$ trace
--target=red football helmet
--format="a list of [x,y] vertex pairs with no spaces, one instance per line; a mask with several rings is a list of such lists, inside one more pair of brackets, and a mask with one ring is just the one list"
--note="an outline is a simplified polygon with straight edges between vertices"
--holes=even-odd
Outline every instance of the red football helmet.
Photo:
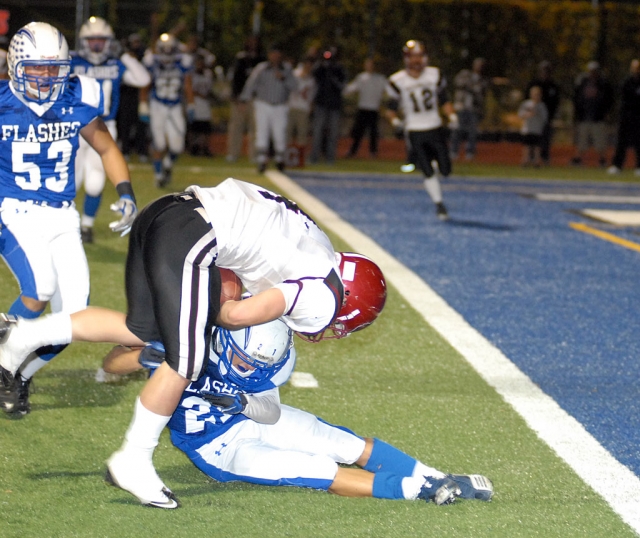
[[344,298],[342,306],[333,322],[322,332],[311,335],[298,333],[300,337],[308,341],[317,342],[324,339],[343,338],[370,325],[379,315],[385,305],[387,289],[385,279],[379,267],[371,260],[364,255],[347,252],[336,253],[339,258],[339,269],[344,288]]

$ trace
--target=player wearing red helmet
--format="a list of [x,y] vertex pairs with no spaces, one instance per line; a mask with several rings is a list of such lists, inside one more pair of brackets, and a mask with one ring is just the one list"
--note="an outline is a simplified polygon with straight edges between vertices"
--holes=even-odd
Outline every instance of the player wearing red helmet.
[[[0,373],[13,374],[31,350],[45,344],[61,344],[75,341],[112,342],[131,347],[140,347],[151,341],[161,341],[166,351],[165,360],[146,384],[137,402],[134,417],[122,447],[108,462],[110,480],[139,499],[143,504],[169,509],[177,507],[177,501],[156,473],[152,463],[153,451],[185,388],[200,376],[209,358],[212,329],[215,325],[231,330],[257,325],[280,317],[292,331],[309,335],[317,342],[328,328],[333,337],[341,338],[372,323],[384,306],[386,287],[380,269],[368,258],[353,254],[336,254],[326,234],[294,202],[261,187],[230,178],[213,188],[190,187],[184,193],[165,196],[148,205],[137,218],[132,229],[126,268],[127,314],[92,307],[74,315],[54,315],[37,321],[0,319],[0,342],[8,331],[8,336],[0,347]],[[220,305],[221,281],[219,267],[232,270],[252,296],[242,301],[229,300]]]
[[[440,112],[441,107],[449,118],[450,125],[458,121],[448,96],[446,80],[438,68],[428,65],[428,58],[424,42],[410,39],[403,47],[404,69],[393,74],[389,79],[388,92],[394,101],[391,105],[387,116],[396,128],[402,126],[406,134],[407,142],[410,146],[410,153],[418,166],[424,174],[424,186],[436,206],[436,215],[442,220],[448,219],[448,213],[443,203],[441,188],[438,174],[447,177],[451,171],[451,164]],[[404,116],[404,125],[397,114],[399,108]],[[434,170],[433,161],[437,161],[437,171]]]

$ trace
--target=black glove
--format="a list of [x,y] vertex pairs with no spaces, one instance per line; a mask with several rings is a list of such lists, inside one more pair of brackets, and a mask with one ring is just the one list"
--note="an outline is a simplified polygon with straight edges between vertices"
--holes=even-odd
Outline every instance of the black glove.
[[242,393],[238,393],[234,395],[224,393],[200,390],[200,396],[214,406],[219,408],[222,413],[229,414],[239,414],[246,408],[247,402],[246,396]]

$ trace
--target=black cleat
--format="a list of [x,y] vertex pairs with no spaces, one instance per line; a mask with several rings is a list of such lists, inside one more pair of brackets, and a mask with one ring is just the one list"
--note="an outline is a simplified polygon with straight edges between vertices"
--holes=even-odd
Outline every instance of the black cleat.
[[442,202],[436,204],[436,215],[438,219],[443,220],[443,221],[448,220],[449,216],[446,208]]
[[4,380],[0,389],[0,404],[3,408],[5,412],[14,418],[20,418],[30,413],[31,409],[29,398],[31,379],[26,380],[18,374],[8,386]]
[[93,233],[93,228],[91,227],[82,227],[81,230],[81,239],[83,244],[87,244],[92,243],[94,242]]
[[285,168],[285,166],[284,162],[277,162],[276,165],[277,170],[281,172],[283,172]]

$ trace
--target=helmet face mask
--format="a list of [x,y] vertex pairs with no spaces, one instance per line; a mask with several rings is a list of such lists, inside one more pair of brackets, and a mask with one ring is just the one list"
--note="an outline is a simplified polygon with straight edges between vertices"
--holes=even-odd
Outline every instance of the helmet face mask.
[[99,17],[90,17],[82,26],[79,32],[80,46],[78,54],[94,65],[98,65],[104,63],[110,55],[112,42],[115,36],[112,28],[105,20]]
[[218,369],[223,379],[241,390],[254,389],[264,384],[280,371],[290,356],[292,345],[292,331],[285,325],[283,321],[278,319],[267,323],[235,331],[219,328],[216,332],[214,339],[214,350],[218,358]]
[[426,52],[426,48],[423,42],[415,40],[408,40],[403,48],[403,55],[406,68],[410,70],[422,70],[428,64],[428,57]]
[[386,299],[386,281],[379,267],[371,260],[365,256],[356,253],[342,252],[336,254],[339,258],[339,267],[345,293],[343,303],[334,321],[324,330],[315,334],[297,334],[303,339],[310,342],[318,342],[322,340],[343,338],[354,332],[362,330],[374,322],[384,307]]
[[55,100],[60,96],[69,77],[70,71],[69,49],[64,36],[54,27],[46,23],[33,22],[20,29],[11,40],[7,57],[9,74],[13,88],[27,99],[40,104]]

